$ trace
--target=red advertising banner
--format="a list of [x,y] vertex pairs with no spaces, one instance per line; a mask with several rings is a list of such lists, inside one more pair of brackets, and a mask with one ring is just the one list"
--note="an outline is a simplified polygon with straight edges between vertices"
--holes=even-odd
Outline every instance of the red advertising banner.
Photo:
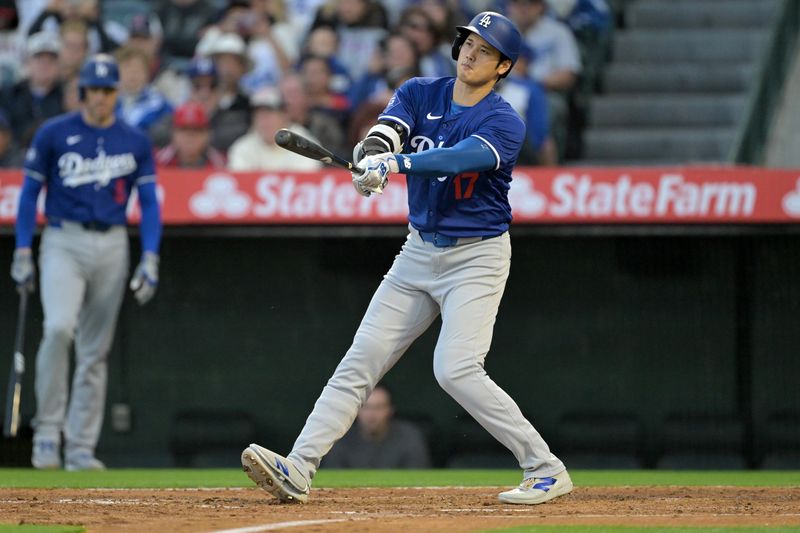
[[[636,168],[614,167],[521,168],[516,170],[509,195],[515,224],[539,224],[642,223],[646,224],[697,223],[800,223],[800,171],[718,166],[712,167]],[[162,202],[164,223],[168,225],[217,224],[364,224],[403,223],[408,213],[404,175],[393,175],[384,194],[363,198],[353,190],[349,173],[334,168],[312,173],[267,172],[239,173],[161,169],[159,173],[159,196]],[[0,171],[0,226],[14,223],[22,179],[21,171]],[[133,198],[129,205],[130,221],[138,221],[138,203]],[[40,212],[44,202],[40,195]]]

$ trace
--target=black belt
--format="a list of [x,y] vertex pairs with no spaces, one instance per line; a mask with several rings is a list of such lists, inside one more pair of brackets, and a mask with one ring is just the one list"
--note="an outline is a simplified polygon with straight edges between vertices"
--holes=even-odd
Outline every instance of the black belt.
[[54,219],[48,219],[48,226],[61,228],[63,222],[79,225],[89,231],[106,232],[113,227],[113,225],[97,221],[77,221]]
[[423,241],[431,243],[436,247],[444,248],[469,244],[493,238],[499,235],[492,235],[472,237],[455,237],[449,236],[436,232],[427,232],[415,230],[418,233]]

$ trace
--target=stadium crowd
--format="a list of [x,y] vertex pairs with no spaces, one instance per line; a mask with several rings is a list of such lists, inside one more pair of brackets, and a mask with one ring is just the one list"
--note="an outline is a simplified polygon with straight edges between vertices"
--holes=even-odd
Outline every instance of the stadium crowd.
[[604,47],[614,23],[606,0],[16,0],[0,0],[0,167],[19,168],[34,132],[44,120],[80,106],[76,72],[90,53],[111,53],[119,63],[120,81],[116,114],[120,119],[147,132],[157,150],[156,159],[161,166],[228,168],[232,170],[314,169],[316,164],[276,149],[272,138],[277,128],[288,127],[306,133],[345,158],[387,103],[394,89],[409,77],[455,75],[455,64],[451,56],[452,28],[484,10],[495,10],[509,15],[524,33],[525,45],[513,72],[497,89],[528,122],[528,138],[519,160],[521,164],[554,164],[571,154],[569,138],[580,131],[581,95],[593,89],[596,64],[604,61]]

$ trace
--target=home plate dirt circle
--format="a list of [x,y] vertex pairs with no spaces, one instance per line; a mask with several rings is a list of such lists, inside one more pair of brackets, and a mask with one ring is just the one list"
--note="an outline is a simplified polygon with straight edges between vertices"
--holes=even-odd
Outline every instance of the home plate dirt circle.
[[466,532],[523,525],[567,524],[691,526],[800,526],[800,488],[788,487],[578,487],[570,494],[545,504],[533,506],[513,506],[498,501],[495,496],[504,487],[374,488],[314,489],[307,504],[282,504],[257,488],[144,490],[137,489],[0,489],[0,523],[83,525],[89,532],[148,531],[167,531],[171,533],[255,533],[259,531],[368,532],[392,532],[404,530],[443,532]]

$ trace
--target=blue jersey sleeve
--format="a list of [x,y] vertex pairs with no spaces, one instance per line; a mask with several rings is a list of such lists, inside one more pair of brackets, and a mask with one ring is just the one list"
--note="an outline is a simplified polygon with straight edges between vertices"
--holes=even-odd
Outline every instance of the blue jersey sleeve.
[[162,232],[162,225],[160,213],[160,209],[157,198],[155,182],[148,182],[138,186],[137,188],[141,210],[140,235],[142,251],[158,254]]
[[142,135],[142,142],[137,157],[137,168],[135,180],[136,186],[156,181],[156,172],[152,146],[149,140],[146,136]]
[[52,145],[52,129],[45,125],[36,132],[36,133],[26,153],[24,164],[24,172],[26,176],[38,181],[42,183],[46,183],[49,171],[48,165],[51,159]]
[[16,248],[30,248],[32,243],[34,229],[36,221],[36,207],[38,196],[43,186],[42,182],[29,176],[26,176],[21,190],[15,228]]
[[526,126],[521,117],[509,107],[507,111],[494,114],[487,118],[471,136],[483,141],[493,152],[496,163],[494,168],[498,169],[503,165],[515,162],[526,135]]
[[494,154],[485,143],[473,136],[464,139],[451,148],[436,148],[413,154],[400,154],[396,155],[401,173],[406,169],[418,176],[429,177],[438,177],[444,175],[455,175],[463,172],[474,171],[480,172],[494,168],[496,159]]
[[400,124],[410,133],[414,129],[415,123],[415,115],[414,110],[416,106],[417,96],[417,87],[416,78],[405,82],[397,89],[384,110],[379,117],[379,119],[387,119]]

